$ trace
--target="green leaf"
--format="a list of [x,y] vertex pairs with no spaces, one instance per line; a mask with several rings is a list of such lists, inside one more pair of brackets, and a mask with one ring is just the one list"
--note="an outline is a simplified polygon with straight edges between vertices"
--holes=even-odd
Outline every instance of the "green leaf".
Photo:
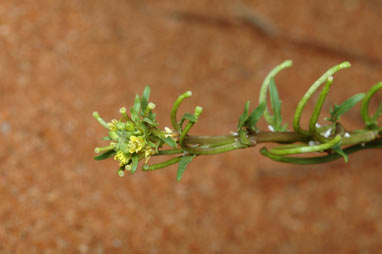
[[239,118],[238,125],[238,131],[241,130],[241,129],[248,118],[248,114],[250,101],[247,101],[245,104],[243,113],[242,114]]
[[347,154],[343,151],[339,143],[334,146],[332,148],[333,151],[342,156],[343,156],[343,157],[345,161],[345,163],[347,163],[349,158]]
[[185,170],[187,166],[192,160],[196,155],[186,155],[188,156],[183,156],[179,162],[177,172],[177,181],[180,181]]
[[139,116],[137,112],[134,112],[136,111],[132,108],[131,107],[130,112],[132,121],[136,124],[138,123],[140,119],[139,120]]
[[256,107],[254,111],[252,112],[248,118],[245,123],[245,126],[249,128],[249,129],[254,131],[256,129],[256,125],[259,120],[263,115],[266,107],[266,103],[264,102],[262,103]]
[[282,130],[287,127],[284,126],[281,126],[282,121],[281,110],[281,101],[280,101],[276,85],[274,80],[273,77],[270,81],[269,88],[271,104],[272,109],[273,113],[273,122],[272,126],[274,127],[275,131],[284,131]]
[[170,137],[167,137],[163,139],[164,142],[173,148],[176,148],[177,146],[176,142]]
[[156,114],[152,112],[150,112],[148,116],[149,119],[155,122],[156,120]]
[[136,155],[132,157],[132,167],[131,172],[132,174],[136,172],[138,166],[138,162],[139,160],[138,155]]
[[145,111],[149,102],[150,88],[149,86],[146,86],[143,92],[140,103],[141,103],[142,114]]
[[105,140],[108,141],[112,139],[108,136],[106,136],[101,139],[103,140]]
[[101,154],[94,157],[95,160],[103,160],[111,157],[115,155],[117,153],[113,150],[108,150],[110,151],[107,151]]
[[363,99],[365,95],[364,93],[360,93],[351,97],[345,101],[340,105],[335,105],[333,109],[330,110],[331,115],[330,120],[330,121],[335,122],[339,120],[341,115],[345,113],[350,110],[353,106]]
[[143,122],[145,122],[152,126],[156,126],[160,124],[158,123],[157,123],[148,118],[143,118]]
[[134,104],[133,108],[136,113],[139,114],[141,109],[140,96],[137,94],[135,98]]
[[182,119],[186,119],[190,121],[191,122],[196,123],[197,121],[197,119],[193,114],[189,113],[185,113],[182,118]]
[[181,119],[180,124],[178,125],[182,126],[185,120],[189,120],[190,122],[195,123],[197,122],[197,118],[192,114],[187,112],[188,113],[185,113]]

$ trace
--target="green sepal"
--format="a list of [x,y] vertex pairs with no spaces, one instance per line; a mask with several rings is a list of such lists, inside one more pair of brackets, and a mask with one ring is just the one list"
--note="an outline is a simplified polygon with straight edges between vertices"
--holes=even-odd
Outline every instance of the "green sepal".
[[178,182],[181,180],[183,174],[186,169],[187,166],[192,160],[196,155],[188,155],[181,157],[181,158],[179,162],[177,171],[176,178]]
[[144,114],[144,112],[146,109],[149,102],[150,88],[149,86],[146,86],[143,92],[140,103],[141,105],[141,110],[142,110],[141,114]]
[[133,175],[136,171],[138,166],[138,162],[139,160],[138,155],[134,155],[132,158],[132,165],[131,172]]
[[243,127],[245,123],[248,118],[249,114],[249,109],[250,101],[247,101],[245,104],[243,113],[241,115],[239,118],[237,129],[239,131]]
[[175,141],[175,140],[170,137],[165,137],[167,138],[162,139],[166,144],[173,148],[176,148],[177,146],[177,145]]
[[346,100],[340,105],[335,104],[334,108],[330,108],[330,112],[331,116],[328,120],[332,122],[335,122],[339,120],[341,115],[347,112],[348,111],[366,96],[365,95],[364,93],[360,93],[351,97]]
[[114,156],[117,153],[113,150],[108,150],[110,151],[107,151],[101,154],[94,157],[95,160],[103,160]]
[[249,129],[253,131],[257,130],[256,129],[256,125],[259,120],[263,115],[266,107],[266,105],[263,101],[263,103],[259,104],[255,109],[250,115],[246,121],[244,125]]
[[343,157],[345,161],[346,164],[348,161],[349,157],[342,149],[340,145],[341,144],[337,144],[331,148],[333,149],[332,150]]

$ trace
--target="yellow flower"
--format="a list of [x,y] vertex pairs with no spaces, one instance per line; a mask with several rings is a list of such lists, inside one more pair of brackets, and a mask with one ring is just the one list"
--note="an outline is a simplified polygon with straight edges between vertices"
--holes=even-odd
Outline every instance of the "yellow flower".
[[134,136],[130,136],[130,140],[128,144],[128,149],[130,153],[134,153],[134,152],[138,153],[141,149],[142,150],[145,145],[145,141],[144,141],[143,137],[139,136],[139,137]]
[[147,163],[151,156],[152,155],[156,153],[155,151],[156,150],[150,147],[151,146],[146,146],[145,151],[145,159],[146,157],[145,163]]
[[128,163],[129,159],[129,157],[125,155],[122,151],[118,151],[116,155],[114,156],[114,160],[116,160],[120,162],[120,166],[122,166]]

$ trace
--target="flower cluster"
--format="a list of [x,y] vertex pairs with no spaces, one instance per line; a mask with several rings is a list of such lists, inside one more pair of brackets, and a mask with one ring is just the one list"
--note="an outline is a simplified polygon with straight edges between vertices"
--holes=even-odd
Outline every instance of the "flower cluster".
[[131,109],[130,116],[127,115],[127,111],[124,107],[119,110],[122,116],[119,120],[114,119],[107,123],[101,118],[97,112],[94,112],[93,115],[101,125],[108,129],[108,135],[103,139],[111,142],[107,146],[94,149],[96,153],[103,153],[94,158],[99,160],[114,157],[115,160],[119,162],[120,167],[118,171],[119,176],[123,176],[125,170],[135,173],[139,161],[145,158],[145,165],[151,156],[157,154],[159,148],[160,148],[171,139],[172,143],[176,142],[171,138],[174,136],[172,130],[166,127],[165,131],[161,131],[158,127],[158,123],[156,122],[155,115],[152,111],[155,107],[155,104],[147,102],[150,91],[147,86],[141,98],[137,95],[134,105]]

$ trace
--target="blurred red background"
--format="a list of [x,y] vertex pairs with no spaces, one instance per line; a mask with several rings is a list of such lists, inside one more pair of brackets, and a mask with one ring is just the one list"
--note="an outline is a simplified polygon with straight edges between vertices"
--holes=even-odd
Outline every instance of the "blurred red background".
[[[318,166],[298,166],[281,164],[260,156],[258,147],[214,156],[199,157],[190,164],[180,183],[175,182],[176,166],[150,173],[139,172],[121,178],[117,176],[117,163],[112,160],[93,162],[94,147],[106,144],[100,139],[106,132],[90,115],[96,110],[107,120],[117,118],[119,107],[132,105],[135,94],[140,93],[147,84],[153,89],[151,99],[157,106],[156,111],[162,127],[169,125],[169,112],[176,97],[185,90],[193,90],[193,95],[180,110],[191,111],[195,105],[204,106],[204,112],[191,134],[208,135],[224,135],[234,130],[245,101],[249,99],[256,105],[260,84],[268,71],[286,59],[292,59],[295,66],[282,72],[276,80],[283,105],[283,117],[289,124],[298,101],[314,80],[330,67],[348,59],[354,67],[337,73],[332,91],[325,106],[326,113],[330,106],[367,89],[382,79],[382,2],[377,0],[275,1],[204,1],[75,0],[59,1],[2,0],[0,7],[0,253],[349,253],[376,253],[382,249],[382,163],[378,149],[352,155],[347,165],[342,160]],[[347,128],[363,128],[358,106],[342,118]],[[315,105],[311,100],[307,112]],[[304,124],[309,115],[305,111]]]

